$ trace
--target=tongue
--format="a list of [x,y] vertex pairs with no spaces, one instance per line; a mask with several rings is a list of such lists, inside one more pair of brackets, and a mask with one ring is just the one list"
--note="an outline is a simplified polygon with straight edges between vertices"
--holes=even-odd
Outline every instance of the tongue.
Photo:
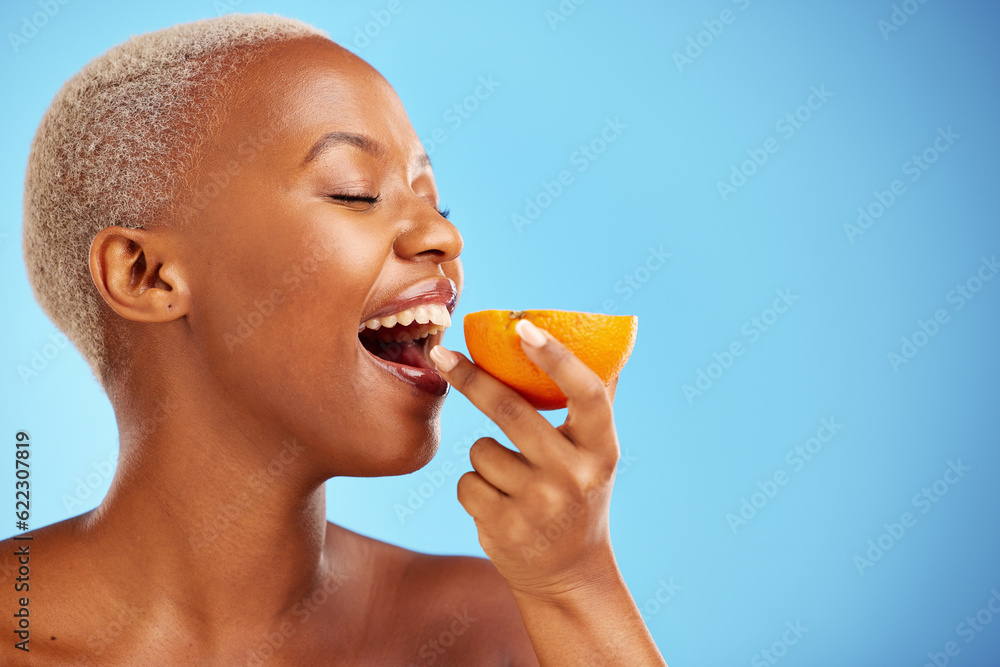
[[400,344],[400,353],[397,358],[393,359],[396,363],[427,369],[432,369],[425,357],[423,353],[423,344],[414,342]]

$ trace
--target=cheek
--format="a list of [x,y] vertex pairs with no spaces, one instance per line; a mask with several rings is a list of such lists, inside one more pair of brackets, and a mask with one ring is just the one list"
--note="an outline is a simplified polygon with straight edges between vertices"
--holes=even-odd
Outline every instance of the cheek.
[[356,328],[363,307],[385,261],[385,244],[359,226],[336,225],[304,214],[288,215],[287,209],[283,216],[262,216],[257,222],[245,219],[242,225],[219,224],[200,241],[196,264],[191,322],[199,347],[223,382],[250,390],[259,397],[279,391],[291,399],[303,399],[303,393],[350,383],[344,357],[356,354]]

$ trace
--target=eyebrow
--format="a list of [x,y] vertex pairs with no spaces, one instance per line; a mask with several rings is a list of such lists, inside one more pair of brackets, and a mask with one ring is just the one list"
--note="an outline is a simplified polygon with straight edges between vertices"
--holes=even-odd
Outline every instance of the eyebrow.
[[[324,152],[333,147],[344,144],[350,145],[380,158],[385,156],[386,151],[382,145],[373,139],[364,135],[350,132],[337,131],[324,134],[312,147],[303,160],[303,166],[319,158]],[[415,161],[415,165],[418,169],[431,166],[430,157],[424,152],[420,152]]]
[[337,131],[324,134],[312,147],[303,160],[303,165],[313,161],[329,149],[337,145],[346,144],[380,157],[386,152],[378,142],[364,135],[348,132]]

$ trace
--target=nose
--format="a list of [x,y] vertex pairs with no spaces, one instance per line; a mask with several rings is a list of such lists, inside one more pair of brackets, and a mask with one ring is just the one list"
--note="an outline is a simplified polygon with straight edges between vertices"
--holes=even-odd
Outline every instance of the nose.
[[414,261],[431,260],[440,264],[457,259],[463,249],[463,239],[455,226],[424,201],[414,204],[415,210],[411,217],[411,222],[399,233],[394,242],[394,252],[402,259]]

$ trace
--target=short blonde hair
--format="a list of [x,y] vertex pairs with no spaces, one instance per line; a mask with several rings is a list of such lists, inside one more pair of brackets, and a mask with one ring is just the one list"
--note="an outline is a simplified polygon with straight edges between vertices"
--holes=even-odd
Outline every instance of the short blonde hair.
[[140,229],[175,216],[185,194],[185,183],[216,120],[211,97],[225,77],[250,62],[264,44],[311,36],[329,37],[322,31],[301,21],[263,14],[231,14],[134,36],[91,61],[63,85],[42,119],[32,143],[26,171],[23,216],[23,248],[29,281],[42,308],[84,355],[98,379],[104,384],[111,366],[102,322],[111,312],[94,285],[88,268],[91,241],[100,230],[113,225]]

